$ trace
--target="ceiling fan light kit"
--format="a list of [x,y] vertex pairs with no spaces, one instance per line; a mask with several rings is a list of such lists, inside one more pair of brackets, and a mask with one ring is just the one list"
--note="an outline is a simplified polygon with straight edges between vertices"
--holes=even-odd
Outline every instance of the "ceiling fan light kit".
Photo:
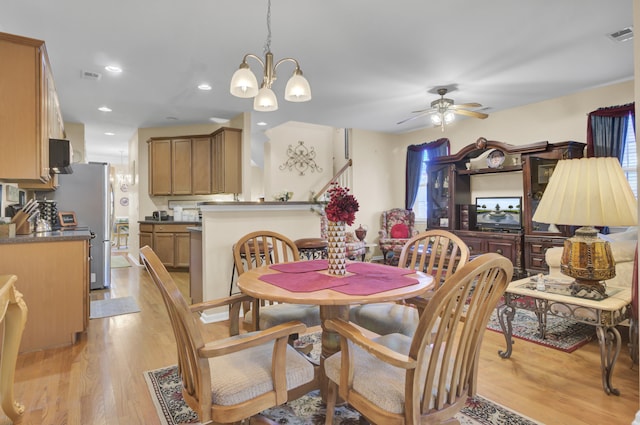
[[483,106],[478,103],[469,103],[456,105],[453,100],[444,97],[448,91],[446,88],[439,88],[437,91],[441,98],[431,102],[430,108],[418,111],[414,111],[415,115],[399,122],[396,124],[402,124],[406,122],[428,114],[433,125],[438,126],[444,131],[446,125],[451,124],[455,119],[455,114],[463,115],[481,119],[487,118],[488,114],[461,108],[477,108]]
[[[276,78],[276,70],[279,65],[285,62],[294,62],[295,68],[292,77],[288,80],[285,90],[285,100],[293,102],[305,102],[311,100],[311,91],[309,83],[304,76],[297,60],[290,58],[283,58],[274,64],[273,55],[270,50],[271,36],[271,0],[268,1],[267,22],[268,34],[264,48],[265,56],[264,61],[254,54],[246,54],[237,71],[233,74],[230,85],[230,93],[236,97],[245,98],[254,98],[254,110],[264,112],[278,110],[277,98],[271,88]],[[247,61],[249,57],[258,61],[263,66],[263,81],[259,89],[257,78],[250,69]]]

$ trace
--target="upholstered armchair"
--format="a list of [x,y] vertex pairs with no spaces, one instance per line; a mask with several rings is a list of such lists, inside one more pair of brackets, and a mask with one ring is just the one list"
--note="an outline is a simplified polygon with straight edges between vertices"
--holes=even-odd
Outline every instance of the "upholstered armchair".
[[397,257],[394,262],[394,253],[399,254],[403,247],[410,238],[418,234],[418,232],[415,228],[415,215],[413,211],[399,208],[383,211],[381,217],[381,229],[379,232],[379,247],[382,252],[385,264],[396,264]]
[[356,237],[354,232],[349,231],[345,233],[346,247],[346,254],[347,258],[352,260],[355,259],[364,260],[364,256],[366,252],[365,241],[361,241]]

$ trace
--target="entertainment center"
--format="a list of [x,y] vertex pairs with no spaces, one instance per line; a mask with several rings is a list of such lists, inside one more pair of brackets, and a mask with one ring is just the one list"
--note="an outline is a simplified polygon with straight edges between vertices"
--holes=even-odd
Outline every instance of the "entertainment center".
[[[554,246],[562,246],[565,238],[572,236],[570,226],[557,226],[535,222],[532,218],[558,160],[583,157],[585,143],[570,141],[556,143],[542,142],[518,146],[490,140],[481,137],[475,143],[465,146],[456,154],[435,158],[427,163],[428,182],[427,195],[427,228],[448,230],[461,237],[469,247],[473,255],[489,252],[496,252],[510,259],[514,266],[514,278],[521,277],[546,271],[544,254],[547,249]],[[482,180],[499,176],[498,184],[492,187]]]

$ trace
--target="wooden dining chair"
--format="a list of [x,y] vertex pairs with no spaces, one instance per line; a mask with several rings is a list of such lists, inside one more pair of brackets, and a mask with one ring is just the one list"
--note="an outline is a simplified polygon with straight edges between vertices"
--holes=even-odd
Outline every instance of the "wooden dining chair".
[[381,335],[397,332],[412,336],[418,322],[419,314],[425,307],[433,293],[444,283],[445,279],[467,263],[471,254],[467,245],[459,237],[452,233],[444,230],[430,230],[421,233],[409,239],[402,248],[397,266],[406,268],[419,270],[433,276],[435,284],[434,288],[420,296],[409,299],[401,303],[379,303],[354,306],[350,311],[350,320],[355,323],[371,331]]
[[0,389],[1,399],[0,403],[3,411],[12,421],[18,421],[24,412],[25,407],[14,400],[14,377],[19,348],[26,322],[28,310],[21,293],[15,289],[16,275],[2,275],[0,279],[0,323],[4,328],[0,359]]
[[182,394],[188,406],[196,412],[201,424],[238,424],[243,420],[252,417],[262,411],[303,395],[317,387],[317,374],[313,365],[287,343],[290,335],[302,332],[306,329],[301,322],[293,322],[274,327],[264,331],[247,333],[205,343],[201,329],[203,325],[194,314],[214,307],[229,306],[233,315],[238,316],[241,303],[251,298],[242,294],[189,306],[167,270],[150,247],[146,246],[140,250],[140,257],[153,281],[161,292],[175,336],[180,377],[182,382]]
[[[280,233],[266,230],[258,230],[245,235],[236,242],[233,247],[234,262],[239,276],[245,272],[258,267],[287,262],[301,261],[298,249],[293,241]],[[249,324],[252,330],[264,329],[294,320],[299,320],[307,326],[317,326],[321,324],[318,305],[280,303],[279,304],[262,300],[250,304],[244,303],[245,323]],[[269,246],[269,255],[265,255],[261,247]]]
[[339,333],[341,350],[324,361],[324,368],[329,381],[326,424],[331,424],[337,396],[357,410],[371,423],[390,425],[441,423],[460,424],[454,417],[464,406],[469,395],[483,334],[491,314],[512,278],[513,266],[507,258],[495,253],[488,253],[479,256],[458,270],[434,293],[421,316],[413,337],[395,333],[369,339],[352,324],[341,319],[325,320],[325,328]]

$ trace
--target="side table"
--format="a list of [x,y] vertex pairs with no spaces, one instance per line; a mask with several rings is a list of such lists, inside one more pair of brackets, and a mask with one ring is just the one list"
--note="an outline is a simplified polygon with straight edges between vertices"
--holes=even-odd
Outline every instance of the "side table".
[[540,337],[544,339],[546,332],[546,319],[549,314],[555,316],[595,326],[600,347],[603,390],[608,394],[620,395],[619,390],[613,387],[611,380],[614,367],[621,349],[621,336],[616,326],[631,316],[631,288],[611,287],[607,288],[608,297],[599,301],[544,291],[539,291],[530,287],[530,277],[511,282],[504,295],[505,304],[498,306],[497,310],[498,318],[506,340],[506,350],[498,353],[503,359],[511,356],[513,343],[512,336],[512,322],[517,308],[533,311],[537,316],[539,324]]

